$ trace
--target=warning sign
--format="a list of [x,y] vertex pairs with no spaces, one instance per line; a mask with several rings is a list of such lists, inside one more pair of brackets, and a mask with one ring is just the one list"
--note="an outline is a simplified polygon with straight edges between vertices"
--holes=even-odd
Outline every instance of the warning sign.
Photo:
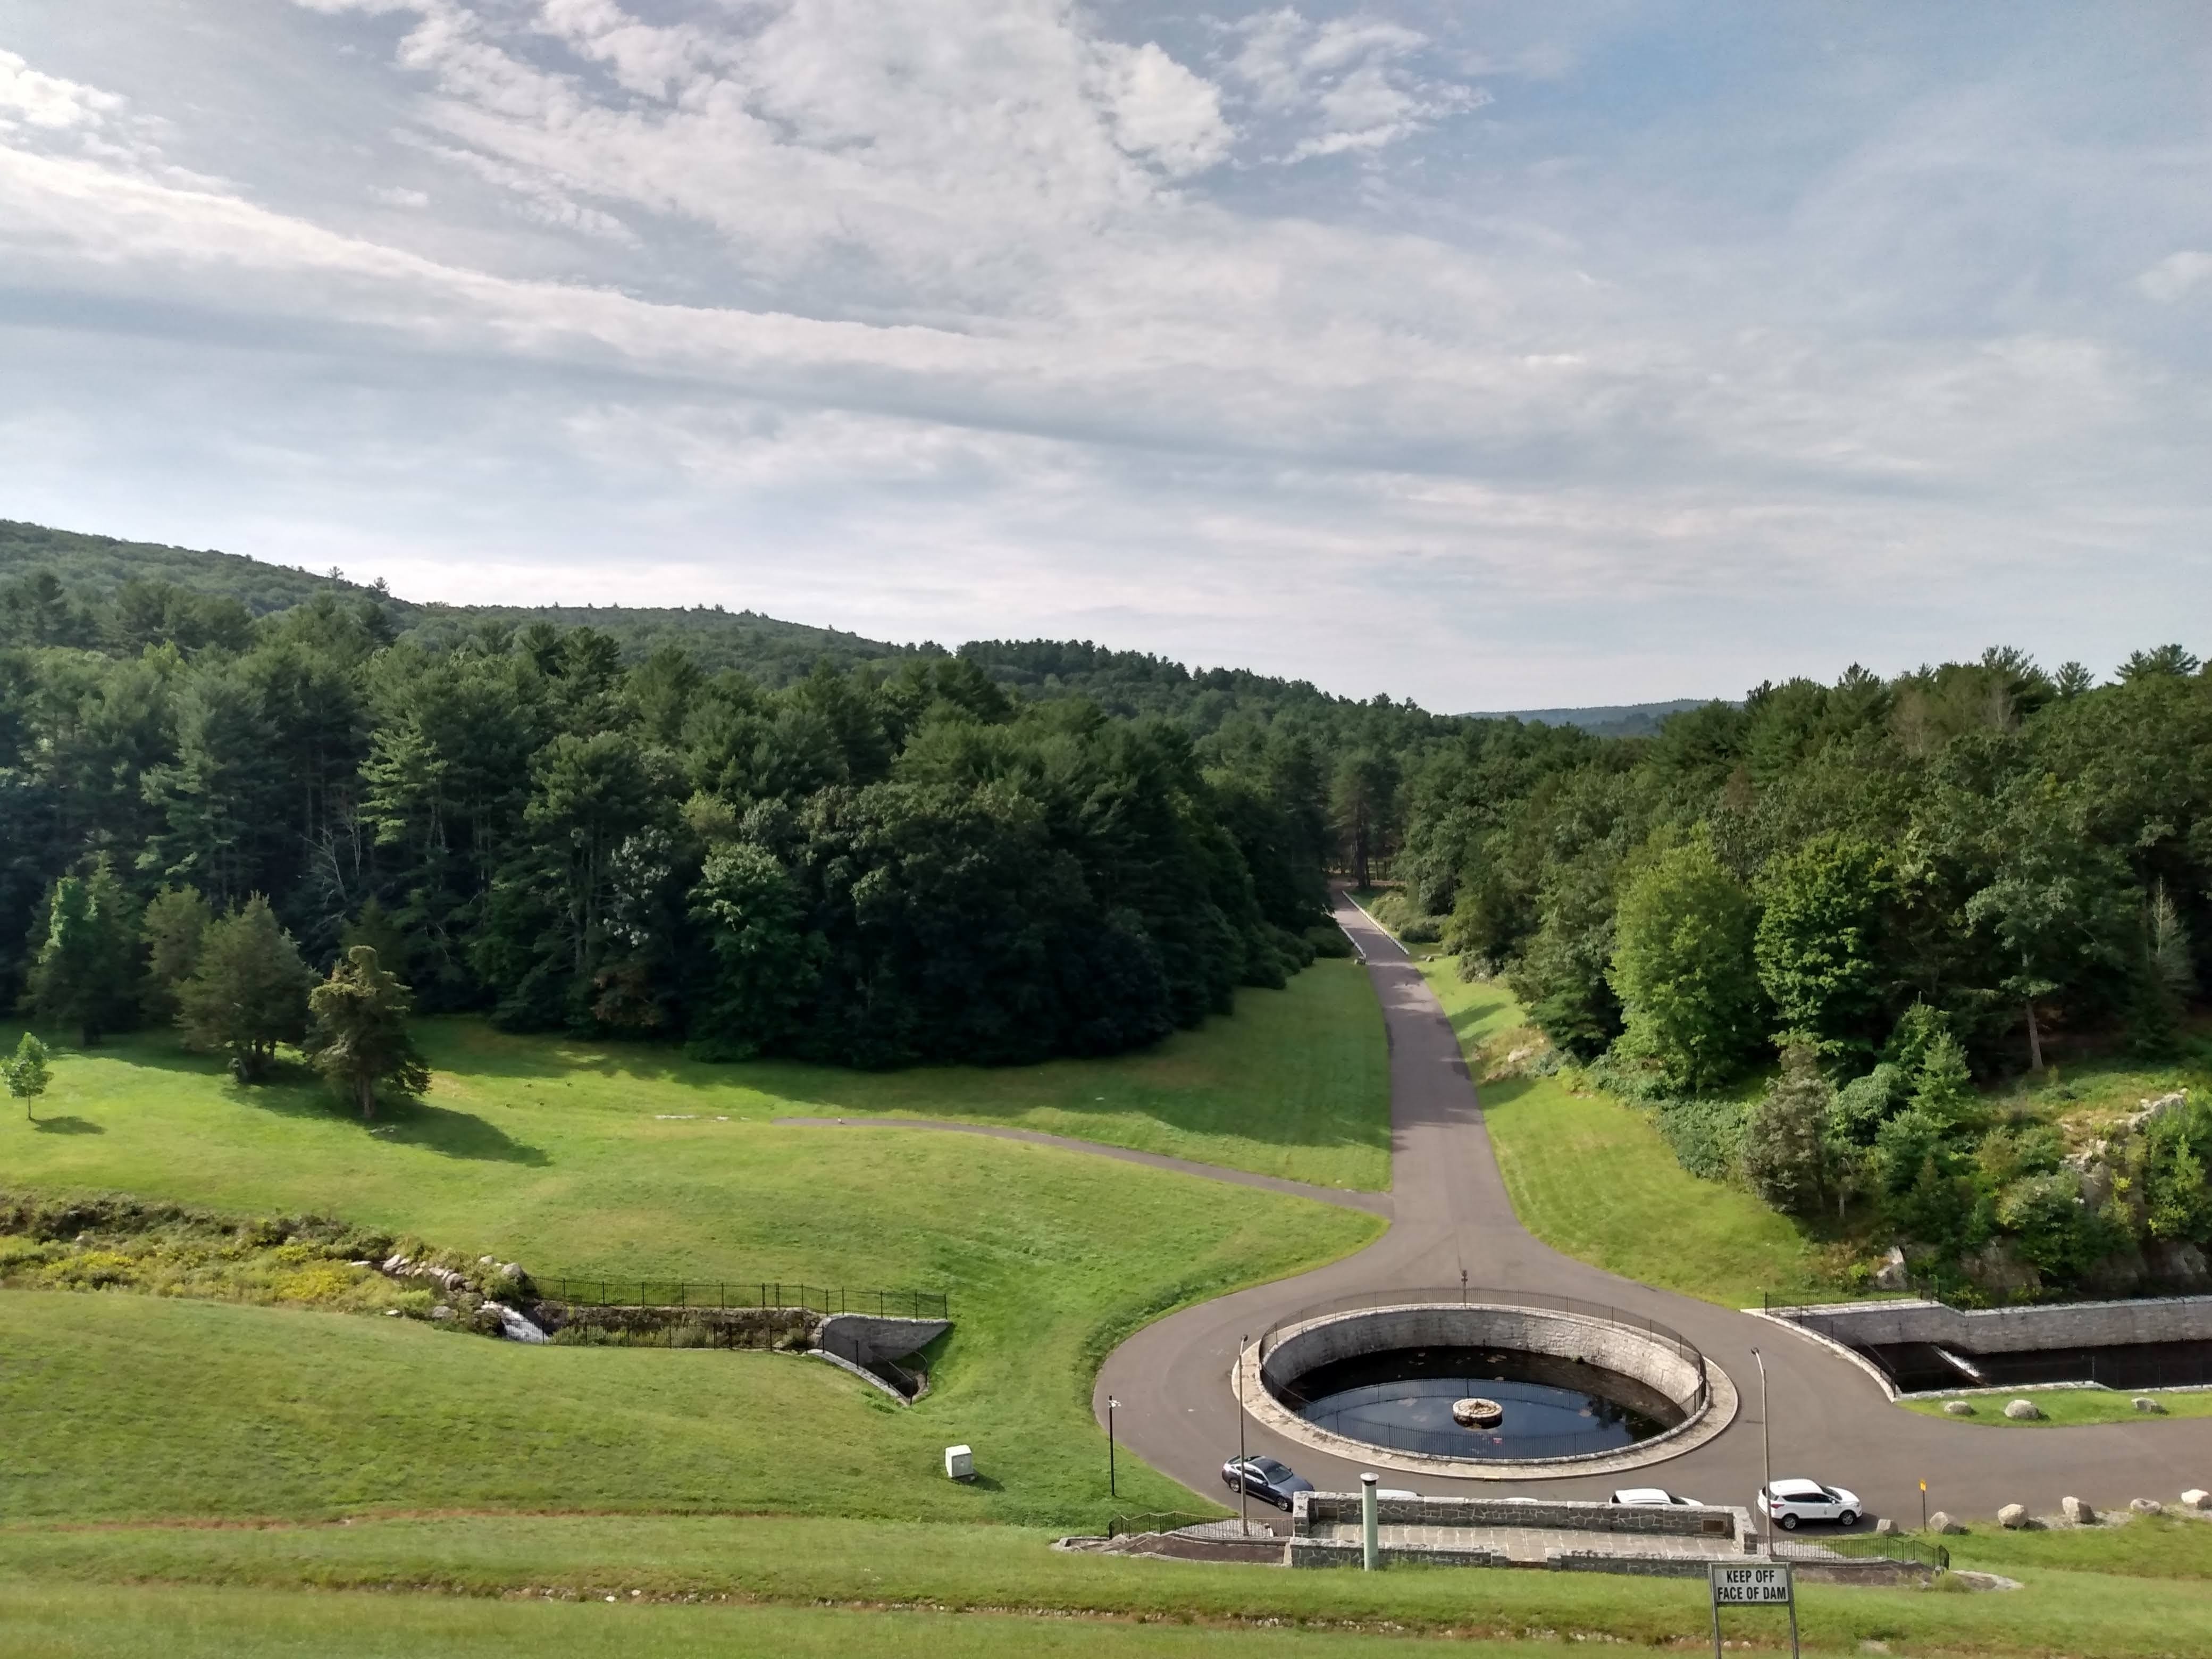
[[1743,1565],[1714,1564],[1711,1568],[1711,1587],[1714,1606],[1792,1605],[1794,1601],[1791,1570],[1789,1565]]

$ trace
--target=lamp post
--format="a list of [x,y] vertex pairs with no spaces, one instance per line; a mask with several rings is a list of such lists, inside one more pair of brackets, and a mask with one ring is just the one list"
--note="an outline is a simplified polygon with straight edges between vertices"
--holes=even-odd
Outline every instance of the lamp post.
[[1754,1346],[1750,1351],[1758,1367],[1761,1386],[1762,1461],[1762,1528],[1765,1540],[1767,1555],[1772,1556],[1773,1505],[1771,1470],[1771,1419],[1769,1411],[1767,1376],[1759,1348]]
[[1115,1413],[1118,1407],[1118,1398],[1109,1394],[1107,1403],[1109,1416],[1109,1496],[1118,1497],[1117,1477],[1115,1449]]
[[1238,1409],[1239,1449],[1237,1486],[1240,1501],[1240,1534],[1249,1536],[1249,1503],[1245,1413],[1243,1407],[1243,1356],[1249,1338],[1240,1335],[1236,1369]]

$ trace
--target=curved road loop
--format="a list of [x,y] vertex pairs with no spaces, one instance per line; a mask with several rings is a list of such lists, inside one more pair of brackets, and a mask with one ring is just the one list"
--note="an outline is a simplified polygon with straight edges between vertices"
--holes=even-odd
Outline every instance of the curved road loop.
[[[1385,1484],[1437,1493],[1602,1498],[1619,1486],[1655,1484],[1710,1503],[1750,1504],[1760,1479],[1762,1410],[1753,1346],[1765,1357],[1771,1393],[1773,1471],[1850,1486],[1875,1516],[1917,1524],[1920,1480],[1928,1481],[1928,1508],[1982,1516],[2010,1502],[2047,1514],[2069,1493],[2111,1508],[2142,1496],[2170,1503],[2186,1486],[2212,1486],[2212,1419],[2153,1419],[2087,1428],[2002,1428],[1923,1417],[1890,1404],[1873,1376],[1833,1351],[1774,1322],[1635,1283],[1562,1255],[1534,1239],[1516,1220],[1490,1146],[1475,1090],[1441,1006],[1401,946],[1340,895],[1335,919],[1362,948],[1389,1035],[1393,1182],[1389,1201],[1063,1140],[1090,1151],[1389,1214],[1390,1231],[1370,1248],[1320,1269],[1187,1309],[1136,1333],[1109,1356],[1097,1377],[1093,1406],[1103,1427],[1108,1395],[1118,1398],[1115,1427],[1123,1445],[1198,1492],[1220,1494],[1219,1467],[1237,1450],[1239,1413],[1230,1379],[1243,1339],[1334,1297],[1457,1283],[1463,1270],[1469,1287],[1570,1296],[1659,1321],[1687,1336],[1733,1378],[1742,1401],[1735,1425],[1701,1447],[1629,1474],[1504,1482],[1385,1472]],[[1247,1419],[1249,1449],[1280,1458],[1324,1490],[1356,1491],[1362,1467],[1282,1439]],[[1018,1131],[985,1131],[1024,1139],[1060,1141]],[[1593,1182],[1614,1178],[1601,1165],[1586,1173]]]

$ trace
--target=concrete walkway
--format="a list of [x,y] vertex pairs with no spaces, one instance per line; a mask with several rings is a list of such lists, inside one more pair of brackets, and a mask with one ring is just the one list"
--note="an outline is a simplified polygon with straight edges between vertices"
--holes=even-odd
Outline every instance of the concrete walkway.
[[[1171,1316],[1133,1335],[1109,1356],[1098,1376],[1093,1405],[1103,1428],[1108,1395],[1119,1398],[1115,1426],[1123,1443],[1156,1468],[1208,1494],[1220,1494],[1219,1467],[1237,1450],[1239,1413],[1229,1382],[1242,1339],[1332,1297],[1458,1283],[1462,1270],[1470,1286],[1571,1296],[1667,1323],[1695,1342],[1737,1382],[1743,1405],[1733,1427],[1701,1447],[1634,1474],[1500,1483],[1387,1474],[1384,1484],[1434,1493],[1601,1498],[1620,1485],[1662,1485],[1711,1504],[1750,1504],[1761,1476],[1760,1392],[1751,1347],[1763,1350],[1771,1384],[1773,1472],[1844,1484],[1861,1495],[1869,1515],[1917,1524],[1920,1479],[1928,1481],[1929,1509],[1987,1516],[2009,1501],[2049,1514],[2068,1493],[2112,1509],[2143,1496],[2171,1503],[2183,1488],[2212,1486],[2212,1419],[2167,1419],[2069,1429],[2002,1429],[1922,1417],[1890,1404],[1869,1374],[1822,1346],[1755,1316],[1638,1285],[1565,1256],[1534,1240],[1516,1218],[1491,1151],[1475,1091],[1442,1006],[1400,945],[1349,902],[1340,898],[1336,918],[1363,949],[1389,1033],[1393,1156],[1389,1233],[1364,1252],[1304,1275],[1233,1294]],[[1361,1468],[1278,1438],[1248,1421],[1249,1449],[1281,1458],[1323,1490],[1357,1491]],[[1210,1177],[1346,1203],[1370,1197],[1185,1165]],[[980,1132],[1043,1140],[1173,1169],[1181,1162],[1007,1130]]]

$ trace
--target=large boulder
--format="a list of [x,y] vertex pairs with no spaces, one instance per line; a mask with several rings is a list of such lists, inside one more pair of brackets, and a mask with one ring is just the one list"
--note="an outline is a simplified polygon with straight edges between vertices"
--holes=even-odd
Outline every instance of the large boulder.
[[1950,1535],[1964,1534],[1966,1530],[1964,1526],[1943,1511],[1938,1510],[1929,1516],[1927,1522],[1927,1530],[1936,1534]]
[[1994,1239],[1978,1250],[1961,1256],[1961,1266],[1976,1286],[1995,1301],[2009,1301],[2033,1295],[2042,1289],[2039,1269],[2016,1255],[2008,1240]]
[[2132,1401],[2133,1409],[2138,1413],[2150,1414],[2166,1414],[2167,1409],[2160,1401],[2148,1396],[2136,1396]]
[[2130,1509],[2134,1514],[2156,1516],[2164,1514],[2164,1505],[2156,1500],[2139,1498],[2130,1500]]
[[2025,1399],[2015,1399],[2003,1407],[2003,1416],[2013,1420],[2031,1421],[2041,1419],[2044,1414],[2033,1401]]
[[2212,1493],[2202,1488],[2193,1488],[2180,1493],[2180,1501],[2184,1507],[2199,1511],[2212,1510]]
[[2147,1271],[2151,1278],[2161,1285],[2187,1290],[2201,1289],[2212,1283],[2212,1263],[2208,1263],[2207,1253],[2201,1246],[2185,1240],[2154,1241],[2148,1248]]
[[2021,1529],[2027,1524],[2028,1514],[2025,1505],[2014,1504],[2002,1506],[1997,1513],[1997,1519],[2001,1527],[2006,1529]]
[[1883,1517],[1877,1520],[1874,1530],[1876,1534],[1889,1535],[1896,1534],[1899,1530],[1896,1522],[1890,1517]]
[[1961,1400],[1954,1400],[1944,1403],[1942,1409],[1946,1414],[1959,1417],[1976,1415],[1976,1407],[1970,1402]]
[[2066,1521],[2075,1525],[2088,1525],[2096,1523],[2097,1516],[2094,1507],[2086,1501],[2069,1495],[2062,1498],[2061,1510]]

